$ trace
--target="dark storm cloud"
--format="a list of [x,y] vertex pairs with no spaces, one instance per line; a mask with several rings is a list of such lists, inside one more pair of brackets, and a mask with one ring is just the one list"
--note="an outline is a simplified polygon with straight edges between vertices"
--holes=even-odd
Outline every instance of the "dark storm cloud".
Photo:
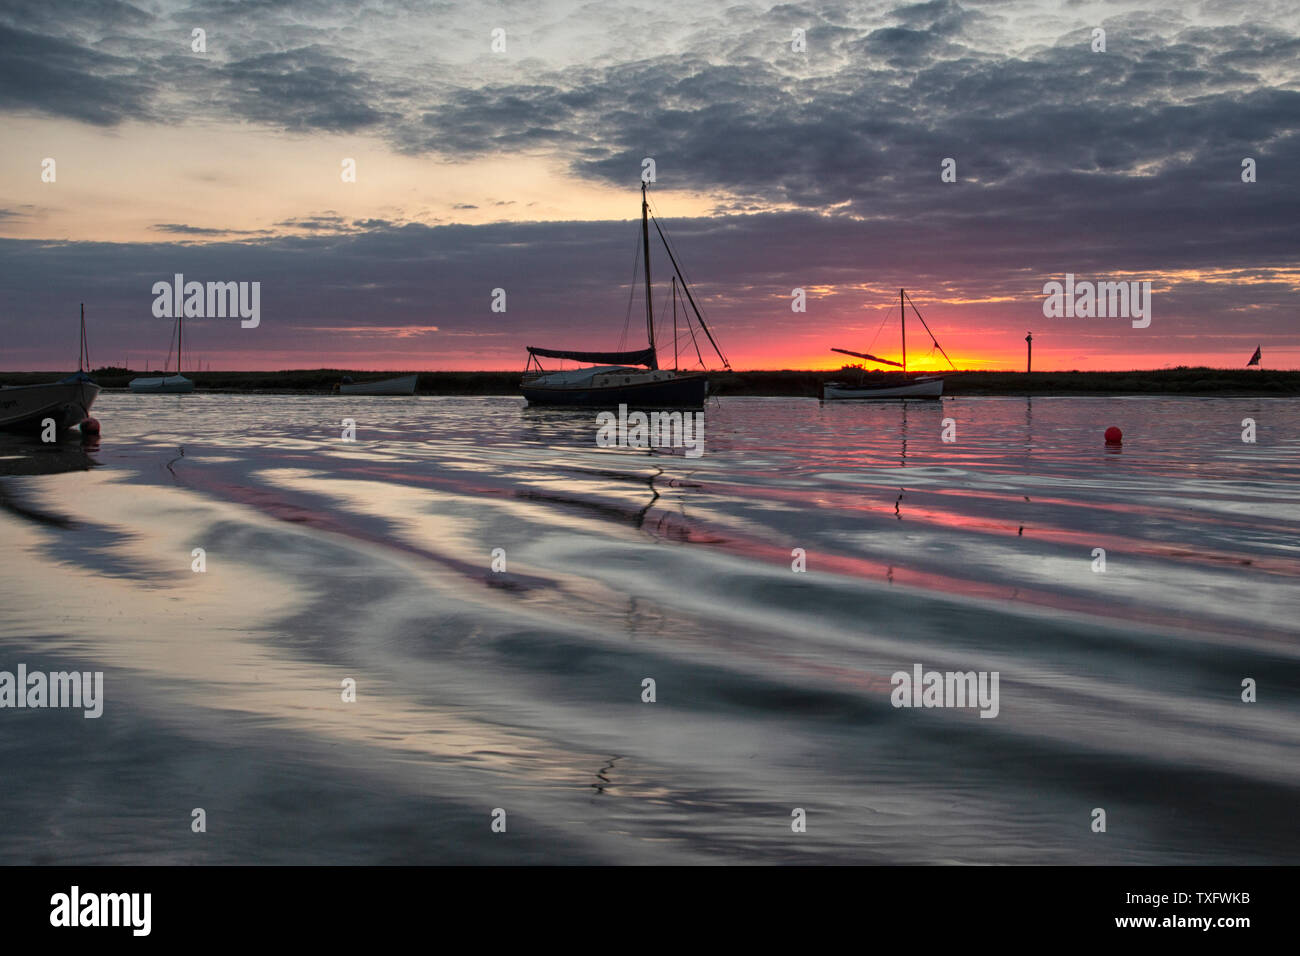
[[[6,318],[9,359],[48,347],[51,321],[84,299],[93,313],[97,340],[120,352],[156,350],[170,330],[151,315],[152,283],[182,272],[189,280],[261,281],[263,322],[255,332],[221,320],[194,321],[191,341],[203,352],[276,350],[311,354],[339,346],[327,331],[377,325],[390,329],[439,327],[432,349],[465,349],[484,366],[510,365],[528,344],[636,345],[641,332],[635,309],[622,341],[637,223],[630,221],[429,226],[373,224],[365,230],[199,244],[130,244],[0,240],[0,311]],[[1056,227],[1045,210],[1026,220],[1013,208],[970,218],[958,207],[950,226],[963,241],[949,243],[942,232],[900,229],[888,220],[865,222],[801,212],[664,221],[710,319],[727,342],[789,340],[817,327],[820,304],[793,320],[788,299],[792,287],[905,284],[926,294],[1008,299],[999,309],[1007,326],[1041,325],[1041,283],[1066,271],[1105,276],[1120,270],[1237,270],[1239,281],[1214,283],[1193,277],[1160,287],[1153,335],[1124,339],[1124,347],[1177,353],[1179,336],[1220,336],[1246,328],[1265,344],[1286,339],[1294,322],[1294,291],[1287,282],[1270,278],[1266,267],[1278,265],[1278,249],[1300,249],[1300,216],[1277,217],[1263,192],[1227,223],[1195,204],[1148,217],[1136,189],[1131,197],[1139,213],[1118,223],[1099,216],[1071,228]],[[490,306],[493,288],[508,290],[508,313],[492,313]],[[847,292],[840,314],[860,309],[870,299]],[[653,272],[664,279],[671,268],[656,247]],[[1124,330],[1102,329],[1098,339],[1120,339]],[[879,315],[863,312],[864,328],[873,329]],[[998,241],[977,242],[982,228]],[[365,347],[382,348],[380,332]],[[575,315],[602,319],[575,324]]]
[[5,22],[23,24],[34,30],[55,35],[68,35],[94,33],[109,29],[131,29],[145,27],[156,21],[153,14],[131,3],[120,0],[7,0],[0,15]]
[[295,131],[320,130],[330,132],[352,132],[377,125],[392,115],[370,104],[382,100],[382,90],[347,60],[317,47],[307,47],[281,52],[262,54],[233,62],[215,70],[215,100],[234,116]]
[[0,110],[42,113],[109,127],[129,118],[140,118],[148,115],[148,104],[155,91],[153,82],[141,75],[138,65],[129,59],[105,54],[73,42],[0,24]]
[[[454,95],[422,117],[429,134],[398,130],[411,150],[441,146],[461,156],[505,152],[531,140],[571,147],[573,165],[581,174],[619,183],[635,182],[643,156],[655,156],[661,181],[668,185],[731,191],[767,201],[819,207],[848,203],[844,211],[870,215],[940,206],[953,198],[939,190],[939,161],[953,156],[963,182],[1041,185],[1044,177],[1059,177],[1051,195],[1064,205],[1089,205],[1113,177],[1130,177],[1148,168],[1200,168],[1208,184],[1249,155],[1263,162],[1288,155],[1300,126],[1298,93],[1261,84],[1237,63],[1208,69],[1225,48],[1260,41],[1259,30],[1225,30],[1183,38],[1175,50],[1130,37],[1125,53],[1092,54],[1085,35],[1073,44],[1044,48],[1016,59],[968,53],[953,59],[948,43],[934,34],[889,28],[845,44],[868,67],[795,81],[772,65],[726,66],[682,56],[580,73],[572,90],[558,85],[487,87]],[[898,70],[870,68],[897,56],[904,49],[918,62],[901,83]],[[1074,182],[1088,192],[1069,202],[1059,194]],[[1285,51],[1291,42],[1273,34],[1268,40]],[[1098,176],[1092,183],[1069,177],[1080,173]],[[1168,199],[1184,184],[1170,181]]]
[[[124,3],[53,0],[47,3],[19,3],[0,10],[0,109],[39,113],[110,126],[131,118],[170,123],[201,117],[251,122],[289,131],[354,132],[397,118],[379,105],[394,95],[392,89],[370,79],[344,44],[321,46],[335,37],[347,3],[242,4],[208,3],[156,15]],[[193,28],[205,29],[207,50],[198,54],[191,49]],[[324,21],[314,26],[302,22],[309,14]]]
[[[664,9],[679,35],[670,53],[628,45],[572,58],[478,59],[462,70],[441,63],[439,47],[465,35],[428,26],[431,45],[406,36],[403,17],[429,13],[418,4],[387,6],[376,20],[343,3],[203,4],[163,17],[124,7],[110,28],[58,0],[65,19],[28,7],[30,20],[0,14],[0,50],[15,50],[22,63],[0,65],[0,105],[109,124],[134,116],[231,120],[298,132],[374,133],[400,152],[464,161],[528,153],[565,165],[577,176],[636,189],[643,156],[655,157],[660,187],[694,189],[717,197],[717,218],[674,224],[702,293],[736,328],[787,322],[790,287],[885,281],[1010,300],[1033,315],[1045,275],[1293,267],[1300,244],[1298,38],[1279,21],[1202,26],[1176,6],[1104,16],[1108,52],[1092,53],[1090,32],[1067,7],[1046,9],[1059,30],[1030,45],[1018,38],[1048,19],[1023,3],[924,2],[873,9],[846,3],[727,8],[726,14]],[[454,335],[569,339],[574,301],[622,309],[610,287],[624,280],[633,236],[618,222],[430,227],[348,219],[326,210],[275,224],[296,237],[192,246],[9,242],[0,248],[7,315],[21,308],[24,294],[56,313],[69,276],[103,284],[106,308],[130,338],[147,322],[147,283],[176,271],[264,282],[265,340],[292,344],[294,324],[354,326],[380,313],[388,324],[436,325]],[[1239,287],[1190,281],[1163,294],[1185,314],[1184,334],[1212,332],[1212,316],[1243,307]],[[1274,283],[1251,287],[1252,321],[1283,328],[1290,291]],[[189,26],[208,26],[210,55],[188,55]],[[488,294],[498,286],[511,290],[508,318],[487,312]],[[158,225],[176,236],[202,238],[208,226]],[[1242,158],[1258,161],[1259,183],[1241,183]],[[791,29],[807,29],[808,53],[790,51]],[[940,162],[956,159],[958,183],[940,182]],[[583,7],[598,28],[612,8],[599,3]]]
[[[1050,43],[1011,52],[1006,39],[1042,12],[1023,4],[975,4],[936,0],[876,10],[836,3],[729,8],[726,23],[703,11],[670,11],[684,38],[671,54],[609,54],[555,68],[540,58],[517,62],[507,82],[492,81],[491,58],[462,76],[438,62],[438,46],[461,34],[439,32],[439,17],[463,8],[392,3],[364,14],[346,3],[316,0],[285,4],[200,3],[156,15],[110,0],[88,3],[17,4],[0,18],[0,105],[109,124],[133,117],[179,122],[187,117],[226,118],[296,132],[374,132],[404,152],[464,160],[497,154],[546,153],[581,175],[620,184],[635,183],[643,156],[655,156],[664,184],[724,192],[727,204],[789,204],[864,216],[924,213],[952,200],[936,190],[939,160],[953,156],[963,183],[1041,185],[1042,178],[1082,173],[1100,177],[1088,189],[1107,188],[1109,178],[1194,165],[1208,171],[1247,154],[1265,162],[1285,156],[1300,125],[1293,86],[1300,38],[1268,23],[1198,27],[1172,11],[1107,16],[1108,52],[1091,52],[1091,28],[1073,28]],[[208,30],[209,54],[190,54],[189,29],[201,23]],[[789,49],[790,26],[808,29],[808,53]],[[1061,208],[1089,204],[1094,196],[1053,196]],[[406,22],[421,23],[432,44],[405,35]],[[616,9],[598,4],[585,8],[595,19],[615,17]]]
[[566,89],[536,85],[519,85],[486,89],[456,89],[446,92],[444,102],[420,116],[418,124],[399,123],[391,131],[401,149],[415,153],[435,151],[454,156],[470,156],[523,149],[533,150],[545,147],[575,148],[592,143],[592,136],[580,128],[580,117],[590,110],[608,106],[611,92]]

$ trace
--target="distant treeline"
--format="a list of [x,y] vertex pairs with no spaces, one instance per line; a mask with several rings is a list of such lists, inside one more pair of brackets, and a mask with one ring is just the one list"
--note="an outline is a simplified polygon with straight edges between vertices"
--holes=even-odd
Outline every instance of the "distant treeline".
[[[944,395],[1087,394],[1300,395],[1300,371],[1194,368],[1183,368],[1137,371],[1000,372],[978,371],[948,373]],[[359,383],[410,374],[410,371],[373,372],[321,369],[262,372],[184,372],[200,390],[223,391],[328,393],[346,376]],[[854,378],[856,372],[779,370],[709,373],[711,395],[818,397],[823,381]],[[518,395],[521,376],[518,371],[442,372],[419,372],[417,393],[431,395]],[[104,388],[126,388],[132,378],[145,373],[119,368],[101,368],[90,374]],[[0,385],[19,385],[55,381],[68,373],[58,372],[0,372]],[[901,373],[885,373],[886,378],[901,377]]]
[[[1199,394],[1300,395],[1300,371],[1217,369],[1200,367],[1153,370],[1036,372],[986,371],[952,372],[946,375],[944,395],[1093,394]],[[756,371],[729,373],[710,377],[710,393],[754,396],[819,395],[822,383],[838,379],[853,381],[857,373],[840,371]],[[902,373],[884,373],[884,379],[902,379]]]

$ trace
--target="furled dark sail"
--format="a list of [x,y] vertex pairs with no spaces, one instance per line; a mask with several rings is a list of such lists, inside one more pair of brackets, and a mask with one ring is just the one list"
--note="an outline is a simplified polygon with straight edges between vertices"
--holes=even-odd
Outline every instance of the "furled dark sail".
[[902,367],[902,363],[896,362],[871,355],[867,353],[860,353],[832,347],[832,351],[884,364],[898,367]]
[[563,359],[598,365],[639,365],[657,369],[656,351],[653,347],[633,351],[613,352],[597,352],[548,349],[536,347],[527,347],[528,352],[534,356]]

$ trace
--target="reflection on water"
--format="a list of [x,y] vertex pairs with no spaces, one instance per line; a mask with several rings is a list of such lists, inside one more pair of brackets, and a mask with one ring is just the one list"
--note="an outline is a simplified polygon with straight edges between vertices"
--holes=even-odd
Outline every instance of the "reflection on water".
[[88,470],[98,464],[94,456],[99,449],[98,435],[83,441],[76,432],[62,434],[57,441],[44,442],[34,434],[0,432],[0,476],[14,476],[54,474],[72,471]]
[[[1295,862],[1300,682],[1295,620],[1300,608],[1300,401],[1270,399],[966,399],[910,404],[728,398],[709,405],[703,458],[671,450],[597,449],[594,414],[526,408],[514,399],[103,394],[96,408],[105,430],[99,447],[0,444],[0,668],[104,670],[106,709],[99,721],[62,711],[3,710],[0,860],[86,862]],[[1000,672],[1000,713],[891,707],[891,675],[919,663],[927,669]],[[1110,423],[1126,433],[1119,455],[1101,440]],[[210,832],[190,832],[190,809],[202,806]],[[1107,809],[1108,833],[1091,833],[1092,808]],[[790,832],[792,808],[807,809],[807,833]],[[493,808],[508,811],[507,834],[490,832]],[[1240,422],[1258,422],[1258,443],[1242,443]],[[1241,702],[1244,679],[1258,683],[1259,703]],[[356,442],[342,441],[343,418],[356,419]],[[356,681],[356,702],[342,701],[344,680]]]

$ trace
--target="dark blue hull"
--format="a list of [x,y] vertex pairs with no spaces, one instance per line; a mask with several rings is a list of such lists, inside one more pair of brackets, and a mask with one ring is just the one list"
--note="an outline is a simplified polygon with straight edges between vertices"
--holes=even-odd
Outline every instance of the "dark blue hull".
[[559,387],[532,386],[526,383],[522,385],[523,395],[530,404],[552,406],[606,408],[617,408],[620,404],[640,408],[703,408],[707,394],[707,378],[702,375],[692,375],[662,381],[630,385]]

